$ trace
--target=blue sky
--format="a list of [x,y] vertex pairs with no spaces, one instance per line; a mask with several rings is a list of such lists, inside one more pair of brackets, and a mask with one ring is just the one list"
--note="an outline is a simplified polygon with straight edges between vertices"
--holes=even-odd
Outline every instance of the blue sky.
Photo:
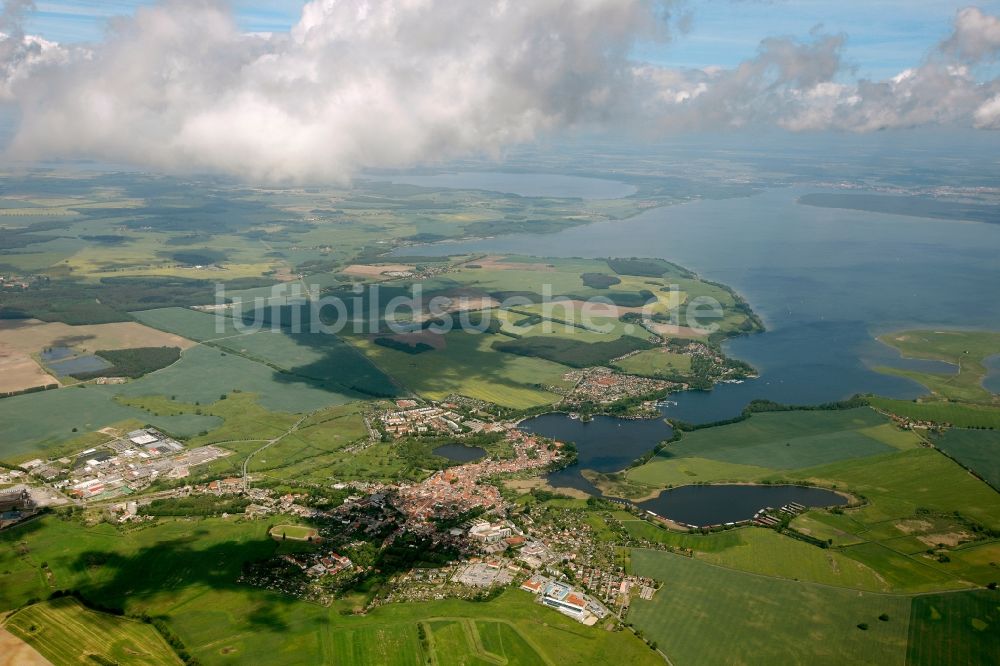
[[[807,37],[817,26],[825,32],[846,34],[848,38],[845,54],[847,62],[856,66],[858,76],[883,79],[919,62],[931,47],[948,34],[952,18],[958,8],[974,4],[991,13],[1000,13],[1000,0],[974,2],[969,0],[688,0],[686,8],[693,13],[691,31],[677,35],[671,43],[651,45],[638,49],[637,56],[661,64],[690,67],[715,65],[732,66],[753,55],[761,39],[771,36]],[[37,9],[28,18],[28,32],[61,42],[93,41],[100,38],[105,21],[111,16],[130,13],[140,4],[150,4],[153,0],[36,0]],[[298,18],[302,2],[294,0],[231,0],[242,27],[249,31],[286,31]]]
[[[859,76],[883,79],[919,62],[929,49],[948,34],[952,18],[960,7],[974,4],[991,13],[1000,12],[1000,0],[974,3],[966,0],[702,0],[688,2],[686,7],[694,17],[688,34],[678,34],[670,44],[656,44],[639,48],[636,55],[656,63],[688,67],[702,67],[710,65],[732,66],[753,55],[761,39],[771,36],[806,36],[817,27],[826,32],[847,34],[846,60],[857,67]],[[150,4],[153,0],[36,0],[37,9],[28,18],[28,32],[61,42],[91,41],[100,39],[106,20],[112,16],[131,13],[139,5]],[[296,22],[303,3],[297,0],[231,0],[243,29],[255,31],[284,31]]]

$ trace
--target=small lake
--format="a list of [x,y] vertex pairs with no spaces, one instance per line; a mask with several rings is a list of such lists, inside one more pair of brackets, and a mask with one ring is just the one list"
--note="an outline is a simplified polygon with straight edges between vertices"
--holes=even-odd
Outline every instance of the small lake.
[[623,419],[606,416],[597,416],[588,422],[570,418],[566,413],[549,413],[523,421],[519,426],[522,430],[561,441],[574,443],[578,451],[578,464],[548,474],[547,480],[553,487],[572,488],[596,495],[602,494],[580,474],[580,469],[589,469],[601,472],[615,472],[624,468],[635,459],[650,451],[662,441],[671,437],[673,431],[669,425],[660,419]]
[[1000,353],[987,358],[984,363],[987,370],[987,374],[982,383],[984,388],[993,393],[1000,394]]
[[73,348],[62,346],[56,346],[44,350],[40,353],[40,357],[43,362],[47,363],[73,357],[77,353]]
[[480,447],[457,444],[447,444],[433,449],[432,454],[443,457],[455,462],[470,462],[478,460],[486,456],[488,452]]
[[795,502],[809,507],[841,506],[849,503],[846,498],[832,491],[820,488],[789,485],[691,485],[664,491],[657,498],[637,504],[641,509],[651,511],[662,517],[685,524],[699,526],[717,525],[751,519],[759,510],[769,507],[778,508],[790,502]]
[[553,174],[490,172],[463,172],[426,175],[396,175],[384,177],[374,177],[373,179],[430,188],[441,188],[471,190],[483,190],[528,197],[594,199],[610,199],[623,198],[634,194],[637,190],[634,186],[617,181],[597,178]]
[[97,356],[91,355],[87,355],[49,363],[47,365],[57,376],[62,377],[80,373],[103,370],[113,366],[105,360]]

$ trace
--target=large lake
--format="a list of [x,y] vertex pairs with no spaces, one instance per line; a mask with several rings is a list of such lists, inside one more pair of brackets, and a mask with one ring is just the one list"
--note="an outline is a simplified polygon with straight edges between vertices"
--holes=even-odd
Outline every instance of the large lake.
[[751,519],[760,510],[766,508],[779,508],[793,501],[808,507],[841,506],[847,504],[847,498],[832,491],[820,488],[789,485],[690,485],[662,492],[657,498],[640,503],[639,507],[680,523],[696,526],[710,526]]
[[573,488],[593,494],[600,495],[599,491],[579,473],[581,469],[589,469],[601,472],[619,471],[673,434],[669,424],[660,419],[630,420],[598,415],[590,422],[573,419],[562,413],[549,413],[523,421],[520,426],[523,430],[561,441],[572,442],[577,446],[578,464],[550,473],[547,477],[549,484],[558,488]]
[[795,200],[810,189],[791,188],[771,191],[749,198],[704,201],[655,209],[625,221],[597,223],[547,235],[530,234],[403,248],[405,254],[439,255],[466,252],[505,252],[566,257],[653,256],[674,260],[708,278],[728,284],[741,293],[766,322],[768,332],[727,342],[726,353],[750,362],[760,370],[760,379],[672,396],[679,404],[664,408],[664,415],[694,422],[707,422],[735,416],[751,399],[760,398],[795,404],[835,401],[863,391],[910,399],[926,391],[911,381],[874,372],[871,367],[883,364],[914,367],[873,338],[878,333],[907,327],[952,328],[1000,328],[1000,299],[993,297],[1000,280],[1000,225],[941,220],[800,205]]
[[627,197],[637,191],[634,186],[617,181],[579,176],[525,173],[485,172],[451,172],[431,175],[397,175],[381,177],[376,179],[422,187],[493,191],[527,197],[595,199],[610,199]]

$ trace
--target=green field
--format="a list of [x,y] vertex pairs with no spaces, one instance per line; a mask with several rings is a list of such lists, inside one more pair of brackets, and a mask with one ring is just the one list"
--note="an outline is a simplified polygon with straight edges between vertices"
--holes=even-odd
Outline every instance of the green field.
[[175,665],[183,663],[153,626],[135,620],[92,611],[85,608],[73,598],[61,598],[35,604],[19,610],[6,620],[5,627],[12,633],[26,641],[54,664],[92,663],[149,664]]
[[586,367],[604,364],[610,360],[634,351],[647,349],[652,345],[636,337],[624,336],[611,340],[596,342],[586,342],[576,339],[572,336],[564,338],[554,336],[548,337],[533,335],[516,340],[502,340],[494,342],[493,348],[500,352],[522,356],[544,359],[572,367]]
[[[198,414],[199,407],[217,401],[221,395],[239,391],[256,394],[264,407],[273,412],[305,413],[333,405],[343,405],[361,396],[340,383],[324,383],[302,376],[286,373],[228,351],[198,345],[185,351],[179,361],[168,367],[123,385],[88,385],[0,399],[0,460],[25,459],[54,448],[78,434],[125,421],[139,421],[138,426],[149,423],[179,437],[189,437],[219,425],[219,421],[208,414]],[[141,410],[124,403],[137,398],[159,400],[173,398],[178,403],[172,411]],[[346,356],[369,369],[371,365],[348,348]],[[375,371],[372,381],[382,376]]]
[[232,336],[241,333],[236,328],[231,318],[211,313],[198,311],[187,308],[173,307],[167,308],[138,311],[130,314],[137,320],[153,328],[174,333],[193,340],[202,341]]
[[[362,617],[341,614],[357,602],[346,599],[327,608],[236,583],[244,562],[271,557],[282,544],[267,536],[267,523],[217,519],[166,520],[127,534],[108,524],[85,527],[77,522],[49,517],[0,533],[0,608],[14,608],[33,597],[46,597],[52,589],[76,589],[87,598],[132,614],[146,613],[162,617],[194,656],[204,664],[245,663],[249,660],[263,664],[341,663],[348,658],[360,663],[424,664],[428,657],[473,662],[483,651],[530,663],[589,664],[618,660],[632,664],[660,663],[657,656],[627,632],[609,632],[600,627],[586,627],[536,603],[533,596],[514,589],[487,603],[452,600],[382,606]],[[418,624],[475,619],[479,642],[466,642],[463,652],[425,652],[419,640]]]
[[265,365],[226,351],[204,346],[198,346],[185,351],[180,360],[170,367],[136,381],[115,388],[119,394],[127,397],[150,396],[175,396],[180,401],[189,403],[214,401],[222,394],[238,390],[259,394],[261,402],[267,409],[295,413],[308,412],[328,405],[344,403],[358,396],[340,387],[326,387],[315,381],[302,377],[279,372]]
[[[651,601],[634,599],[628,618],[647,638],[656,642],[674,664],[834,664],[903,664],[905,660],[910,597],[847,590],[739,572],[661,551],[632,550],[632,571],[663,582]],[[882,612],[889,616],[887,623],[877,619]],[[866,622],[868,631],[856,627]]]
[[641,375],[658,376],[663,375],[670,376],[683,375],[691,372],[691,356],[670,352],[660,349],[655,349],[641,352],[616,362],[615,366],[627,373]]
[[866,498],[867,505],[838,514],[814,510],[793,521],[791,526],[818,538],[830,538],[843,554],[877,571],[892,589],[903,591],[929,591],[967,587],[973,584],[984,585],[996,578],[995,572],[973,558],[961,556],[969,546],[947,552],[951,561],[943,563],[927,552],[940,543],[958,543],[979,538],[971,524],[976,523],[995,530],[1000,524],[1000,496],[991,488],[936,451],[924,448],[793,472],[788,476],[843,488]]
[[542,663],[553,664],[529,643],[513,624],[496,621],[475,621],[468,619],[454,619],[421,623],[429,630],[429,642],[437,658],[437,664],[444,666],[461,666],[471,663],[495,663],[525,666]]
[[[453,392],[518,409],[556,403],[558,395],[546,387],[567,387],[561,376],[570,368],[602,364],[630,352],[650,348],[649,331],[619,318],[648,302],[651,313],[666,315],[694,296],[718,297],[724,309],[720,335],[757,330],[755,321],[727,289],[700,280],[670,264],[660,266],[668,276],[615,276],[606,261],[512,256],[470,258],[447,272],[421,282],[424,303],[433,298],[473,298],[473,317],[489,318],[494,335],[474,335],[455,330],[432,342],[416,336],[409,341],[382,336],[382,344],[360,333],[344,337],[383,371],[412,392],[437,400]],[[390,295],[409,295],[412,279],[384,281],[382,301]],[[608,310],[588,307],[589,322],[584,319],[579,302],[599,296]],[[211,344],[244,345],[243,337]],[[421,353],[391,347],[406,345],[415,348],[419,340]],[[607,288],[594,288],[595,278],[604,276]],[[331,291],[352,300],[351,291]],[[677,290],[670,289],[675,280],[684,282]],[[523,299],[520,303],[509,302],[512,297]],[[360,299],[372,299],[366,291]],[[409,319],[406,309],[399,317]],[[543,296],[554,300],[543,304]]]
[[995,489],[1000,490],[1000,431],[986,430],[969,430],[952,428],[939,435],[934,437],[933,442],[936,447],[957,461],[963,466],[975,472]]
[[923,420],[966,428],[983,428],[1000,429],[1000,407],[993,407],[984,405],[927,400],[918,402],[892,399],[874,396],[869,398],[870,403],[877,408],[905,417],[917,420]]
[[910,378],[928,387],[936,397],[951,400],[990,403],[1000,403],[1000,398],[986,390],[981,384],[987,373],[984,363],[987,358],[1000,352],[1000,333],[987,331],[941,331],[915,330],[888,334],[878,338],[883,342],[896,348],[905,357],[945,361],[958,367],[958,373],[947,374],[883,367],[877,369],[883,372]]
[[756,413],[737,423],[684,433],[680,440],[672,443],[646,463],[627,471],[626,478],[631,482],[657,488],[696,482],[726,480],[760,480],[779,470],[799,469],[832,462],[878,455],[915,446],[920,441],[915,435],[897,430],[882,416],[866,407],[847,410],[821,410]]
[[962,515],[975,520],[988,527],[1000,530],[1000,495],[986,484],[970,475],[957,464],[932,449],[924,448],[894,453],[867,459],[845,461],[821,467],[789,472],[785,478],[809,480],[861,493],[870,504],[849,512],[853,519],[869,524],[915,515],[919,509],[946,514],[960,511]]
[[740,543],[731,547],[700,554],[701,559],[725,567],[782,578],[821,583],[834,586],[872,591],[888,591],[888,586],[879,576],[878,571],[834,549],[823,549],[779,534],[773,530],[753,527],[738,530]]
[[544,386],[563,386],[568,383],[561,377],[569,368],[543,359],[530,358],[497,352],[489,347],[497,336],[488,334],[479,334],[453,331],[444,335],[445,348],[414,355],[376,345],[365,338],[350,335],[347,339],[370,358],[381,369],[408,389],[427,398],[440,399],[452,393],[456,393],[513,408],[523,408],[556,403],[560,396],[539,387]]
[[281,331],[262,331],[257,333],[216,340],[210,344],[287,372],[289,377],[281,377],[279,381],[294,381],[294,377],[314,380],[324,386],[359,395],[380,397],[397,395],[398,389],[391,380],[361,354],[334,335],[319,333],[304,333],[294,334]]
[[302,525],[297,525],[281,524],[273,527],[269,532],[272,537],[279,540],[286,539],[304,541],[317,535],[318,531],[314,528]]
[[26,460],[54,447],[80,434],[123,421],[143,418],[142,412],[117,404],[113,399],[112,386],[86,386],[82,388],[73,387],[0,399],[0,460]]
[[[648,463],[627,471],[625,475],[591,476],[606,493],[640,497],[657,487],[715,480],[808,483],[846,491],[862,502],[859,506],[834,511],[814,509],[793,520],[790,527],[809,537],[829,542],[828,550],[757,529],[709,536],[675,535],[655,525],[634,520],[622,522],[626,530],[636,538],[699,551],[697,557],[739,570],[875,591],[924,592],[966,588],[991,582],[997,577],[988,564],[995,550],[987,550],[986,531],[1000,529],[1000,494],[934,449],[922,446],[915,432],[898,430],[868,408],[855,410],[758,413],[739,423],[686,433]],[[968,445],[988,446],[992,431],[969,431]],[[979,448],[980,465],[987,470],[993,461]],[[826,459],[835,461],[808,468],[807,463]],[[768,468],[743,464],[756,461],[768,464]]]
[[912,602],[907,661],[908,666],[929,666],[941,664],[1000,664],[1000,592],[987,590],[977,590],[968,592],[918,596]]

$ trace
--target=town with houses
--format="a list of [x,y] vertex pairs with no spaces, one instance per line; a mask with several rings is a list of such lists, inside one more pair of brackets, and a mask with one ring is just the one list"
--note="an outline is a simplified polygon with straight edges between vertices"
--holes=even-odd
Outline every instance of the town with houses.
[[[584,623],[593,624],[610,615],[621,617],[633,595],[652,596],[656,583],[628,575],[611,552],[598,546],[587,525],[571,515],[533,515],[503,496],[502,481],[572,463],[573,447],[521,431],[515,421],[501,421],[485,403],[452,396],[437,403],[400,398],[389,409],[368,416],[370,438],[386,440],[410,436],[447,435],[460,439],[473,434],[497,433],[505,452],[438,470],[420,482],[393,484],[354,481],[334,482],[329,490],[344,494],[343,501],[333,508],[317,508],[308,491],[288,493],[254,485],[252,477],[234,476],[185,485],[192,469],[232,454],[220,446],[188,447],[151,426],[125,433],[107,430],[108,442],[57,459],[27,461],[17,470],[4,470],[0,483],[21,483],[0,493],[0,527],[30,518],[47,506],[70,503],[101,508],[110,521],[122,524],[156,520],[149,503],[209,496],[232,501],[233,513],[221,514],[233,520],[298,520],[293,529],[308,529],[306,538],[272,530],[272,537],[299,548],[248,568],[240,582],[327,604],[376,568],[365,550],[392,549],[397,542],[442,556],[433,568],[418,562],[394,572],[369,607],[403,600],[477,598],[513,586],[535,595],[539,603]],[[639,378],[636,385],[620,386],[613,372],[601,368],[595,373],[580,372],[576,388],[599,395],[632,395],[663,387],[663,382]],[[150,488],[157,479],[171,481],[166,489]]]

